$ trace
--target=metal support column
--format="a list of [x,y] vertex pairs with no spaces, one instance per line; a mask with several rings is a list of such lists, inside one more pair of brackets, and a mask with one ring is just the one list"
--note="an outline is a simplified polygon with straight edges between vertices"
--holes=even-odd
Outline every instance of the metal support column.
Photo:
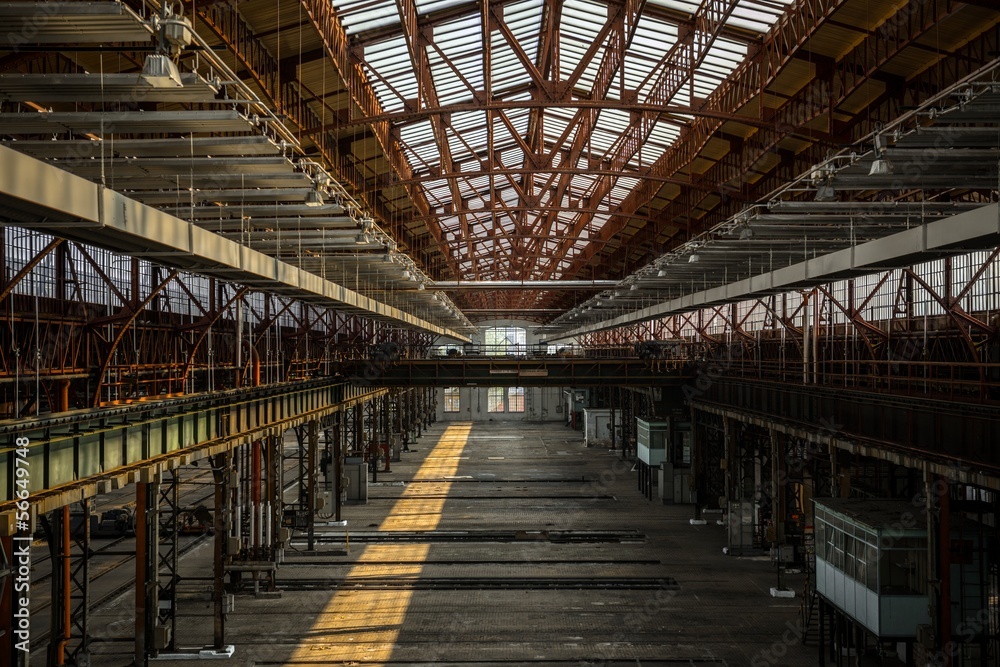
[[[279,534],[283,509],[283,470],[282,447],[283,441],[281,435],[270,435],[264,441],[265,498],[266,496],[265,513],[267,521],[264,527],[264,543],[268,560],[276,561],[281,544]],[[272,586],[276,584],[272,577]]]
[[616,426],[616,398],[619,392],[618,387],[611,387],[608,392],[609,396],[610,418],[609,422],[611,446],[611,450],[615,452],[617,443]]
[[141,481],[136,484],[136,532],[135,545],[136,561],[135,594],[135,665],[143,667],[147,666],[153,644],[155,622],[157,617],[159,584],[158,578],[159,520],[159,479],[155,476],[145,481]]
[[69,638],[71,619],[70,580],[71,552],[71,531],[69,506],[65,506],[52,512],[46,530],[52,568],[51,582],[50,631],[50,639],[47,654],[46,664],[50,667],[65,665],[65,648]]
[[[18,667],[27,667],[27,653],[17,650],[15,646],[17,642],[13,633],[17,625],[15,617],[15,602],[14,593],[16,565],[14,561],[14,542],[12,537],[0,537],[0,627],[4,628],[0,632],[0,662]],[[20,656],[24,656],[23,660],[19,662]]]
[[150,638],[151,648],[150,654],[155,657],[162,651],[174,651],[176,647],[177,595],[177,585],[180,579],[178,569],[179,511],[179,476],[176,470],[171,470],[158,486],[158,505],[156,514],[158,518],[158,535],[157,556],[155,560],[157,572],[157,607],[151,611],[155,616],[154,636]]
[[228,548],[227,544],[230,533],[231,517],[231,501],[232,489],[235,485],[231,450],[215,456],[213,462],[215,512],[214,513],[214,565],[213,588],[214,616],[213,648],[219,652],[225,648],[225,621],[228,610],[225,576],[228,556]]
[[306,463],[307,476],[305,480],[306,486],[306,508],[308,513],[307,536],[308,544],[307,549],[312,552],[315,548],[315,515],[317,506],[316,494],[319,430],[319,421],[311,418],[307,424],[307,433],[308,445]]
[[422,437],[424,425],[423,421],[423,406],[424,390],[417,390],[414,399],[414,413],[416,429],[416,437],[418,438]]
[[333,439],[333,468],[335,521],[339,522],[342,521],[342,504],[344,468],[343,425],[345,421],[345,412],[337,412],[334,417],[334,428],[332,429]]
[[352,408],[353,421],[353,425],[351,444],[352,449],[355,456],[363,456],[365,451],[364,442],[364,408],[362,404],[357,404]]
[[952,645],[952,608],[950,488],[948,480],[944,477],[936,475],[928,475],[926,488],[928,519],[928,536],[929,562],[933,564],[931,604],[931,621],[934,626],[935,647],[942,660],[936,664],[940,667],[950,667],[953,663],[951,651]]

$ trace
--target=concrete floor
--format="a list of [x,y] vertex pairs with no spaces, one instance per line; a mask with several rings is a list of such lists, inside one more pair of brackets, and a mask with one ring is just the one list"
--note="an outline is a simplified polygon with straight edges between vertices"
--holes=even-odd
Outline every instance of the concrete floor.
[[[238,596],[227,622],[227,639],[237,647],[230,665],[412,665],[439,664],[516,665],[815,665],[816,644],[802,646],[797,634],[800,599],[774,599],[768,594],[776,575],[767,558],[735,558],[724,555],[725,533],[716,525],[691,527],[692,507],[649,503],[636,489],[636,474],[604,448],[583,448],[581,434],[558,424],[467,424],[436,425],[370,490],[369,504],[344,508],[348,528],[321,528],[321,543],[314,554],[297,538],[278,576],[286,589],[277,600]],[[212,624],[208,604],[186,599],[180,606],[179,642],[193,646],[211,640]],[[130,636],[130,595],[95,617],[92,626],[107,637]],[[128,664],[129,642],[95,644],[94,665]],[[185,561],[183,574],[210,573],[211,547],[205,545]],[[801,577],[792,577],[788,584],[801,591]],[[158,665],[192,664],[162,659]]]

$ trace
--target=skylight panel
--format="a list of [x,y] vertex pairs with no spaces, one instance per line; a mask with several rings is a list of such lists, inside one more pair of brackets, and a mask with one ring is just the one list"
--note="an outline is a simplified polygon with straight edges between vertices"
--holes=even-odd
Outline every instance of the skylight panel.
[[513,168],[524,163],[524,152],[519,148],[514,148],[512,149],[503,151],[501,154],[501,159],[504,165],[509,165]]
[[700,3],[695,0],[649,0],[650,4],[659,6],[690,14],[696,12]]
[[393,0],[385,1],[380,0],[376,2],[354,2],[340,3],[336,5],[336,11],[347,34],[352,35],[359,32],[381,28],[399,23],[399,16]]
[[424,15],[462,5],[465,0],[416,0],[416,7],[418,15]]

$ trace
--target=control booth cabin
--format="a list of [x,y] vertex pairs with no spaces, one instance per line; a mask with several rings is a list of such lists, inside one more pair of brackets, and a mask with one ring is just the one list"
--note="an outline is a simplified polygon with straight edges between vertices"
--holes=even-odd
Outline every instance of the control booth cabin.
[[671,416],[654,421],[636,419],[636,455],[639,472],[638,488],[651,500],[654,486],[659,489],[658,496],[663,503],[691,503],[696,502],[691,481],[692,447],[691,423],[689,419],[675,416]]
[[[838,624],[846,624],[883,642],[921,645],[935,631],[931,626],[930,610],[933,593],[930,582],[944,577],[935,572],[928,542],[927,511],[923,500],[843,499],[814,499],[815,561],[815,586],[821,600],[831,607]],[[978,634],[968,621],[977,618],[987,606],[990,529],[969,518],[959,523],[952,522],[948,573],[952,640],[963,643],[963,654],[979,651]]]

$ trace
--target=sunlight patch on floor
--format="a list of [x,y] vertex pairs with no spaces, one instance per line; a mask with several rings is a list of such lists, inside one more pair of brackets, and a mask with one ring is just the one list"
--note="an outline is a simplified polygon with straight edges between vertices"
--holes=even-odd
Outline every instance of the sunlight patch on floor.
[[[367,665],[377,665],[391,658],[413,594],[410,590],[344,590],[334,593],[289,661],[363,661]],[[384,531],[433,531],[439,526],[451,482],[444,480],[439,484],[409,484],[401,496],[408,502],[397,502],[379,527]],[[361,578],[419,578],[430,548],[429,544],[373,544],[365,547],[358,560],[365,562],[350,569],[348,577]],[[453,424],[447,428],[414,476],[413,480],[438,480],[456,473],[461,461],[459,457],[468,442],[471,424]],[[410,561],[405,564],[376,565],[380,561],[393,562]],[[442,497],[422,498],[429,494]]]

